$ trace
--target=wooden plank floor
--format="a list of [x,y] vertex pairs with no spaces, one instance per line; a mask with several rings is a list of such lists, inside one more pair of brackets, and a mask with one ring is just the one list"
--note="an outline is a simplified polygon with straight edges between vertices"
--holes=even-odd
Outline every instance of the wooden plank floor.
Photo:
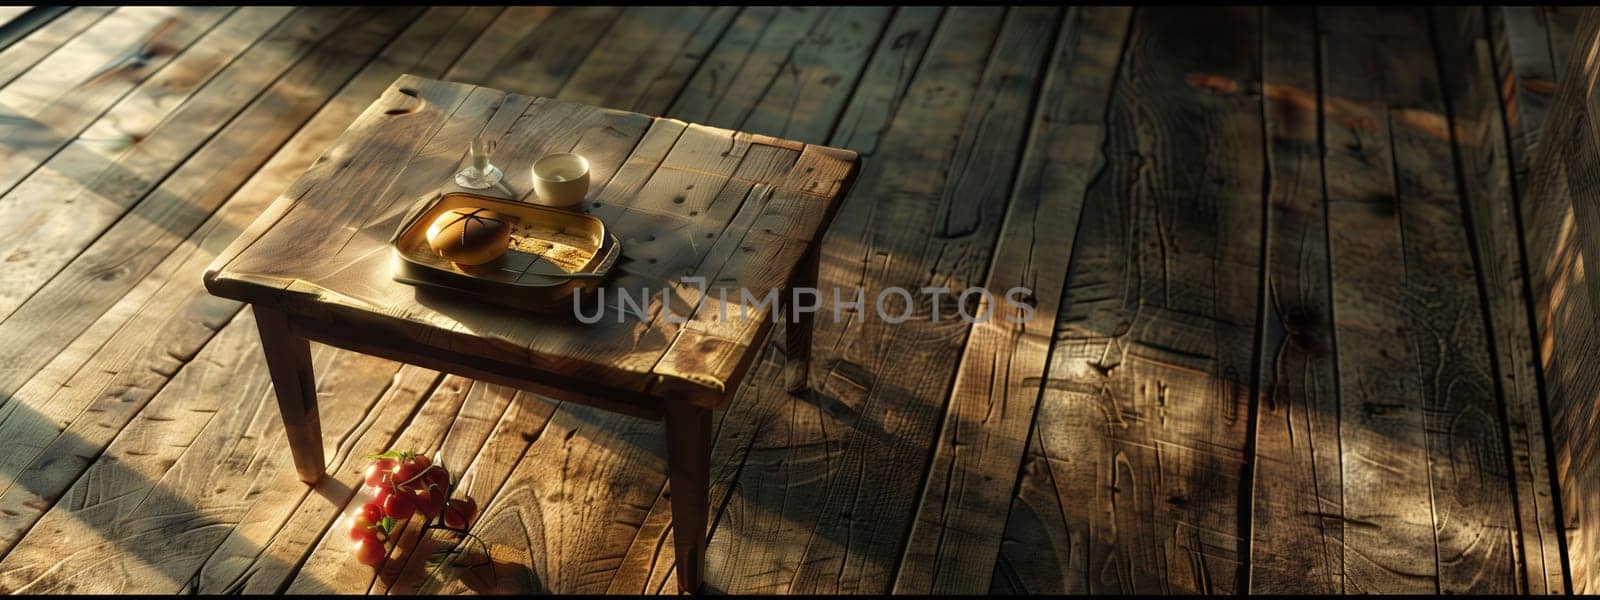
[[[204,293],[199,274],[393,79],[406,72],[855,149],[865,166],[822,249],[823,288],[1030,288],[1031,322],[964,323],[950,304],[918,303],[912,320],[894,325],[850,311],[818,321],[809,395],[786,395],[777,338],[716,425],[707,591],[856,593],[1393,592],[1559,593],[1571,589],[1527,305],[1516,199],[1559,66],[1572,51],[1573,11],[1541,8],[617,7],[164,7],[0,9],[0,592],[673,592],[676,588],[660,425],[322,346],[314,349],[330,478],[309,489],[293,473],[249,309]],[[429,564],[413,527],[380,571],[356,564],[333,521],[351,504],[366,454],[392,448],[441,452],[485,510],[473,530],[497,549],[496,587]]]

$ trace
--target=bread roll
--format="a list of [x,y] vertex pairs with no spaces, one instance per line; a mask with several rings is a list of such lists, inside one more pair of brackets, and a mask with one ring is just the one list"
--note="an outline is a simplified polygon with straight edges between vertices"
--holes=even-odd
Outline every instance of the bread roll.
[[446,259],[461,265],[478,265],[490,262],[500,257],[507,249],[510,239],[511,227],[507,219],[498,213],[484,208],[464,208],[450,209],[437,218],[427,230],[427,239],[432,250]]

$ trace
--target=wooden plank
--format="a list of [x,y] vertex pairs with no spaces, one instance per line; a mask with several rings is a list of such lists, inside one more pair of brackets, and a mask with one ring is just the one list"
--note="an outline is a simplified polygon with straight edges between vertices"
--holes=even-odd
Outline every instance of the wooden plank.
[[628,8],[563,87],[558,97],[570,101],[600,106],[628,107],[646,114],[659,114],[688,78],[685,64],[692,68],[732,21],[737,7],[677,7],[652,6]]
[[1439,64],[1462,183],[1463,205],[1487,310],[1496,390],[1503,404],[1517,522],[1511,550],[1520,569],[1517,590],[1541,595],[1565,591],[1559,530],[1557,526],[1542,397],[1536,369],[1522,249],[1520,220],[1507,129],[1497,91],[1497,72],[1493,54],[1494,41],[1482,10],[1434,8],[1430,16],[1436,25]]
[[[314,487],[286,475],[274,478],[272,487],[260,494],[268,500],[254,503],[191,578],[184,592],[207,594],[244,593],[278,593],[304,562],[303,552],[317,542],[342,513],[361,484],[365,469],[372,461],[365,456],[392,448],[419,448],[434,443],[462,407],[469,382],[448,381],[440,385],[440,373],[406,365],[393,376],[392,382],[358,425],[343,438],[324,438],[333,442],[327,476]],[[334,371],[343,372],[347,367],[335,364]]]
[[[862,325],[853,317],[835,324],[831,318],[819,319],[812,360],[827,377],[816,405],[785,394],[781,365],[769,357],[751,373],[727,412],[713,450],[713,510],[718,513],[708,551],[708,588],[737,594],[788,590],[806,548],[810,527],[820,519],[832,462],[836,461],[854,422],[853,407],[863,406],[866,383],[851,379],[885,371],[875,365],[884,354],[871,349],[841,357],[841,335]],[[899,274],[899,281],[879,272],[888,254],[899,255],[902,247],[928,242],[931,198],[943,198],[944,166],[950,161],[990,52],[1001,28],[1002,12],[989,9],[959,9],[947,28],[934,35],[929,56],[903,100],[888,100],[918,109],[898,114],[889,149],[894,167],[878,172],[870,163],[856,184],[855,197],[875,197],[879,179],[914,188],[883,196],[899,202],[846,202],[823,246],[821,289],[861,285],[863,257],[871,259],[873,280],[865,283],[868,296],[887,285],[904,285],[928,274]],[[674,559],[665,518],[667,504],[659,498],[623,564],[648,565],[648,574],[622,573],[610,589],[623,592],[677,589],[669,568]],[[935,103],[925,100],[950,90],[959,97]],[[880,324],[880,335],[894,331]],[[861,87],[883,84],[866,80]],[[878,584],[887,591],[886,577]],[[907,271],[922,268],[908,263]]]
[[[890,20],[892,10],[888,7],[851,6],[830,8],[806,36],[796,43],[739,126],[741,130],[811,143],[826,143],[846,102],[850,97]],[[735,85],[743,89],[750,84],[736,81]],[[718,110],[728,110],[726,103]]]
[[[16,21],[36,8],[32,6],[20,5],[8,5],[6,6],[0,6],[0,33],[8,33],[5,31],[21,24]],[[0,44],[0,49],[4,48],[6,44]],[[8,38],[0,37],[0,42]]]
[[[444,67],[459,65],[464,52],[473,43],[485,35],[486,30],[507,12],[506,7],[484,6],[465,7],[453,22],[441,41],[428,51],[414,66],[430,69],[425,74],[414,71],[402,71],[406,73],[433,78],[442,74]],[[441,18],[446,18],[452,13],[440,13]]]
[[[480,505],[487,503],[472,531],[490,544],[499,544],[531,558],[528,576],[506,584],[517,584],[505,592],[553,591],[561,594],[605,589],[626,546],[649,509],[648,501],[659,493],[666,468],[660,424],[637,419],[614,418],[596,409],[562,404],[490,501],[480,496]],[[429,593],[453,593],[465,587],[465,583],[453,576],[435,580],[422,590]],[[639,473],[656,473],[656,477],[641,477]]]
[[[807,145],[797,158],[784,151],[780,163],[789,171],[782,181],[773,184],[759,183],[752,185],[726,228],[742,235],[724,235],[714,242],[692,273],[708,284],[704,292],[690,285],[676,290],[685,305],[685,323],[671,335],[671,343],[652,369],[657,378],[650,389],[658,395],[691,398],[703,395],[702,405],[720,409],[736,389],[755,350],[774,320],[767,316],[778,308],[749,310],[742,300],[745,290],[781,290],[787,287],[809,249],[823,236],[823,229],[841,204],[840,194],[849,187],[858,167],[854,152]],[[802,190],[828,190],[826,196]],[[747,160],[735,177],[747,172]],[[762,174],[756,180],[771,179],[771,174]],[[706,396],[707,386],[717,391]],[[714,288],[718,297],[711,299]]]
[[1558,65],[1553,64],[1549,44],[1549,35],[1541,8],[1534,6],[1508,6],[1491,10],[1492,24],[1497,24],[1496,58],[1499,63],[1500,97],[1505,106],[1505,120],[1510,131],[1512,161],[1517,168],[1516,177],[1519,182],[1528,178],[1527,159],[1538,145],[1540,129],[1550,109],[1551,94],[1554,90]]
[[[743,8],[728,6],[720,6],[714,8],[676,54],[670,55],[671,59],[640,94],[630,99],[625,95],[615,95],[607,100],[607,106],[629,107],[634,111],[652,115],[663,115],[679,95],[707,55],[729,30],[735,18]],[[661,57],[669,55],[662,53],[654,56]]]
[[8,49],[19,40],[46,25],[67,11],[70,7],[54,6],[43,7],[23,6],[0,6],[0,50]]
[[[0,199],[0,250],[8,284],[0,294],[0,320],[13,311],[135,204],[247,105],[247,100],[260,93],[340,22],[348,11],[329,9],[306,10],[280,25],[291,9],[252,7],[235,13],[118,102]],[[57,202],[40,202],[39,198],[54,198]]]
[[[12,401],[28,402],[38,410],[69,423],[95,392],[109,386],[103,376],[123,374],[160,377],[152,381],[124,381],[121,385],[131,389],[156,390],[179,365],[166,366],[167,355],[186,360],[193,356],[218,327],[238,311],[240,305],[210,296],[188,275],[203,266],[268,203],[272,195],[290,182],[283,163],[298,163],[301,169],[313,159],[306,152],[310,146],[327,142],[353,118],[338,111],[340,104],[348,105],[365,92],[359,78],[307,125],[217,213],[136,287],[102,316],[14,395]],[[27,445],[33,432],[0,421],[0,430],[11,440]],[[55,353],[47,340],[33,339],[29,351],[46,355]],[[142,356],[156,362],[142,368],[127,365]],[[166,353],[150,351],[153,336],[166,346]],[[142,326],[122,329],[136,314]],[[367,70],[382,78],[385,68]],[[137,404],[126,411],[128,419],[137,408]]]
[[[1242,590],[1246,546],[1240,514],[1246,484],[1247,422],[1259,295],[1263,174],[1261,104],[1256,95],[1238,93],[1241,82],[1260,81],[1260,13],[1239,8],[1181,12],[1140,11],[1135,18],[1109,116],[1106,171],[1089,190],[1071,266],[1047,382],[1035,431],[1042,454],[1033,468],[1051,473],[1063,520],[1043,525],[1067,530],[1052,535],[1054,555],[1070,561],[1064,576],[1039,590],[1065,589],[1101,593],[1229,593]],[[1194,33],[1231,31],[1225,38]]]
[[53,356],[48,350],[64,347],[150,272],[244,180],[341,84],[353,68],[339,65],[393,34],[409,15],[362,20],[356,30],[327,38],[328,42],[303,59],[209,141],[203,147],[133,208],[130,218],[121,219],[0,324],[0,336],[15,341],[0,348],[6,354],[7,374],[17,377],[6,386],[13,389]]
[[0,90],[0,148],[0,192],[7,191],[83,130],[96,117],[147,78],[158,71],[233,10],[226,7],[124,7],[105,17]]
[[[67,469],[61,454],[102,447],[144,403],[124,401],[154,394],[240,307],[237,303],[209,296],[193,277],[270,199],[316,157],[310,150],[325,148],[363,106],[404,68],[424,73],[441,73],[454,58],[445,49],[453,43],[437,44],[452,19],[444,18],[442,27],[424,18],[381,53],[381,60],[371,63],[327,105],[201,229],[141,285],[156,283],[159,291],[146,307],[147,294],[130,293],[90,331],[110,325],[113,332],[137,312],[136,320],[102,348],[107,335],[84,334],[18,396],[26,398],[31,387],[53,394],[77,368],[70,386],[55,395],[51,408],[66,404],[62,395],[81,405],[104,391],[129,390],[122,394],[110,394],[71,427],[77,436],[103,437],[104,442],[55,443],[42,462],[53,466],[30,474],[51,474],[63,490],[82,469]],[[298,565],[305,548],[292,528],[262,551],[257,533],[270,532],[286,517],[293,504],[266,509],[266,514],[244,518],[250,526],[236,533],[213,560],[227,566],[208,564],[204,571],[215,580],[231,581],[247,568],[253,585],[267,580],[274,591]],[[290,477],[287,487],[277,484],[284,494],[303,495],[306,487]],[[293,512],[297,519],[316,518],[316,509]],[[456,9],[437,9],[435,17],[448,16]],[[248,556],[253,562],[239,566],[239,555]],[[329,515],[315,530],[321,531],[333,517]],[[453,42],[458,53],[466,44],[465,40]],[[53,371],[66,373],[58,377],[46,377]],[[336,446],[329,455],[342,456]]]
[[536,30],[539,24],[557,9],[552,6],[517,6],[508,8],[494,19],[482,34],[472,39],[458,62],[451,66],[441,79],[477,85],[483,85],[499,63],[527,33]]
[[1463,226],[1436,64],[1424,39],[1425,15],[1409,10],[1375,11],[1343,10],[1326,12],[1325,101],[1344,103],[1325,123],[1333,295],[1341,393],[1347,591],[1509,592],[1517,587],[1512,553],[1514,518],[1504,424],[1499,412],[1471,255]]
[[0,52],[0,86],[7,85],[64,44],[111,13],[114,7],[76,7],[53,19],[47,24],[18,41],[11,44]]
[[752,7],[745,10],[701,66],[667,114],[693,122],[816,143],[824,142],[851,94],[890,19],[891,11],[882,7]]
[[1549,38],[1549,50],[1552,64],[1558,74],[1570,72],[1569,61],[1588,61],[1585,53],[1589,49],[1582,45],[1583,38],[1579,35],[1580,21],[1585,7],[1575,6],[1549,5],[1539,7]]
[[[1106,160],[1101,154],[1106,112],[1132,9],[1070,9],[1057,37],[1018,176],[983,287],[999,296],[975,304],[989,315],[987,321],[974,325],[965,345],[911,532],[894,583],[895,593],[982,593],[990,589],[994,558],[1000,551],[1009,509],[1046,370],[1050,345],[1074,244],[1085,191]],[[1015,287],[1030,290],[1026,296],[1005,297]],[[1029,303],[1023,309],[1007,303],[1015,298]]]
[[735,20],[728,32],[710,52],[665,115],[694,123],[737,130],[758,101],[767,84],[776,79],[791,53],[829,8],[813,6],[771,6],[767,7],[747,7]]
[[[139,291],[131,292],[82,336],[18,393],[14,401],[56,392],[59,387],[73,388],[52,398],[46,408],[69,420],[87,400],[85,395],[108,384],[94,377],[104,374],[132,373],[161,378],[147,383],[123,384],[131,388],[157,389],[176,367],[130,368],[122,365],[147,352],[149,329],[128,328],[111,341],[106,340],[131,317],[134,311],[145,325],[164,332],[159,338],[174,357],[192,357],[212,331],[239,309],[238,304],[212,297],[186,275],[204,267],[214,254],[266,204],[272,194],[288,183],[287,169],[279,167],[285,163],[299,164],[301,169],[312,159],[302,151],[327,141],[349,121],[348,108],[376,83],[376,78],[388,77],[406,63],[392,64],[376,63],[353,82],[262,169],[233,198],[155,271],[139,283]],[[400,49],[410,45],[419,56],[434,40],[418,39],[414,30],[395,43]],[[7,429],[13,440],[27,440],[24,430]],[[82,367],[90,356],[95,355],[91,364],[103,365],[100,369]],[[61,372],[61,376],[46,376],[52,371]],[[172,282],[174,271],[182,278]],[[145,306],[152,293],[158,294]],[[78,373],[67,386],[74,371]],[[66,401],[61,396],[78,399]]]
[[1344,563],[1338,394],[1332,333],[1327,248],[1328,239],[1318,120],[1320,102],[1315,11],[1309,7],[1271,8],[1264,13],[1263,81],[1260,86],[1266,103],[1268,201],[1263,311],[1250,518],[1249,592],[1339,594],[1344,588]]
[[[431,456],[437,451],[441,454],[445,465],[463,465],[476,453],[510,404],[512,394],[500,389],[450,375],[441,386],[445,396],[459,394],[465,398],[454,402],[455,412],[429,414],[425,424],[413,419],[419,426],[408,427],[404,435],[410,445],[396,448],[418,451]],[[389,561],[375,569],[352,560],[347,529],[340,527],[341,521],[325,530],[285,591],[292,594],[319,593],[379,593],[400,575],[398,568],[406,563],[406,553],[415,543],[423,517],[417,516],[397,526],[392,535],[396,538]],[[362,496],[356,494],[339,511],[346,514],[355,509]],[[359,485],[360,474],[352,469],[351,485]],[[412,427],[432,435],[419,437],[411,432]],[[354,462],[371,462],[365,459]]]
[[533,26],[521,25],[521,30],[525,32],[518,43],[485,74],[482,83],[487,87],[524,95],[550,97],[555,96],[572,73],[598,43],[621,14],[622,9],[615,7],[585,6],[562,6]]
[[[1319,11],[1329,32],[1322,38],[1326,148],[1325,169],[1335,335],[1338,359],[1344,512],[1345,590],[1426,593],[1437,592],[1437,553],[1425,551],[1435,543],[1421,383],[1416,370],[1416,350],[1409,342],[1394,344],[1395,338],[1406,339],[1408,317],[1398,308],[1406,302],[1395,281],[1395,260],[1405,254],[1387,117],[1389,98],[1383,82],[1391,71],[1376,34],[1358,24],[1378,16],[1371,13],[1329,11]],[[1370,112],[1354,112],[1369,105]]]
[[[1594,286],[1585,275],[1585,265],[1600,255],[1594,236],[1600,217],[1595,214],[1593,162],[1600,158],[1595,146],[1591,91],[1598,65],[1588,60],[1569,60],[1560,69],[1551,107],[1542,130],[1543,140],[1527,160],[1530,171],[1521,205],[1534,317],[1546,396],[1554,465],[1562,511],[1571,591],[1577,594],[1593,593],[1600,585],[1593,559],[1600,544],[1600,529],[1582,524],[1595,522],[1594,484],[1599,462],[1593,426],[1597,419],[1594,398],[1600,395],[1600,382],[1591,360],[1600,350],[1592,325],[1596,318]],[[1587,58],[1600,41],[1600,12],[1583,8],[1571,42]]]
[[1439,590],[1444,593],[1511,593],[1519,588],[1515,549],[1517,521],[1505,418],[1495,384],[1488,328],[1476,268],[1509,279],[1509,273],[1489,266],[1477,257],[1496,250],[1472,247],[1450,142],[1460,126],[1459,122],[1440,133],[1439,117],[1446,114],[1436,58],[1425,40],[1429,25],[1422,10],[1413,10],[1404,19],[1415,33],[1403,44],[1384,43],[1385,50],[1397,62],[1390,80],[1408,82],[1390,94],[1391,116],[1401,126],[1390,129],[1405,248],[1405,281],[1411,287],[1408,331],[1412,334],[1422,387],[1439,570]]
[[[800,558],[791,591],[825,593],[888,590],[892,584],[894,560],[906,550],[909,525],[915,516],[919,481],[893,475],[927,468],[960,354],[959,347],[971,328],[948,307],[930,301],[928,322],[919,316],[900,325],[864,316],[858,338],[847,334],[844,356],[857,361],[872,353],[886,354],[870,371],[879,374],[865,393],[849,401],[860,402],[854,430],[829,467],[828,488],[818,499],[820,520]],[[886,253],[893,262],[865,283],[870,298],[888,284],[915,289],[937,286],[959,291],[981,283],[1003,223],[1001,211],[1011,190],[1032,103],[1061,15],[1056,9],[1029,8],[1008,11],[968,105],[952,103],[963,114],[949,123],[961,132],[947,141],[940,161],[929,165],[949,169],[944,181],[930,180],[931,190],[908,189],[902,181],[904,160],[927,156],[930,146],[883,156],[887,164],[875,179],[863,173],[861,184],[867,197],[898,191],[881,215],[894,215],[904,233],[871,232],[873,240],[859,239],[864,257]],[[897,141],[928,143],[941,132],[927,126],[929,115],[900,113],[894,125],[929,129]],[[940,207],[920,219],[906,219],[913,205],[935,204]],[[848,398],[854,384],[819,388]]]
[[[481,504],[495,497],[532,442],[539,438],[558,405],[535,395],[506,388],[490,388],[510,398],[510,405],[479,448],[468,448],[466,444],[456,444],[464,453],[454,463],[459,469],[453,473],[461,481],[456,497],[470,497]],[[406,561],[397,578],[387,589],[388,594],[440,593],[435,588],[453,581],[460,568],[443,564],[428,564],[430,551],[445,544],[424,542],[407,552]],[[452,437],[446,439],[444,448],[450,449],[452,441],[459,439],[452,428]],[[459,564],[470,564],[470,560],[462,560]],[[497,560],[510,557],[492,556]],[[463,470],[458,465],[467,465]]]
[[881,136],[887,129],[918,68],[943,13],[943,7],[899,7],[882,35],[850,99],[849,105],[839,119],[831,137],[833,146],[854,150],[864,157],[873,153]]
[[1380,39],[1368,24],[1375,12],[1318,11],[1327,32],[1322,39],[1325,123],[1325,168],[1334,326],[1339,375],[1341,456],[1344,500],[1345,591],[1432,593],[1438,591],[1437,553],[1427,551],[1435,542],[1426,435],[1416,349],[1409,343],[1403,284],[1395,285],[1395,259],[1405,256],[1389,134],[1389,92],[1383,84],[1393,70],[1383,54],[1398,35]]
[[[67,468],[66,458],[82,451],[80,445],[101,449],[182,365],[190,361],[216,330],[228,322],[239,305],[206,296],[192,274],[267,202],[258,196],[254,203],[245,201],[207,221],[187,245],[133,230],[127,238],[110,233],[84,255],[83,262],[112,260],[121,268],[133,269],[132,250],[137,243],[171,244],[184,250],[168,257],[166,251],[144,260],[164,262],[145,267],[156,275],[148,281],[136,276],[125,282],[101,277],[106,271],[101,265],[73,263],[74,282],[57,279],[58,287],[47,287],[0,327],[17,346],[7,346],[8,360],[24,377],[36,369],[20,369],[25,365],[44,365],[57,350],[71,343],[60,366],[53,365],[43,374],[68,373],[72,379],[46,377],[11,399],[17,428],[44,427],[46,422],[30,423],[29,412],[51,416],[45,436],[67,431],[51,440],[29,432],[21,440],[40,440],[32,468],[0,497],[0,503],[14,514],[0,538],[12,542],[33,520],[20,515],[36,515],[49,507],[32,500],[33,496],[57,497],[83,470]],[[212,142],[248,135],[255,141],[282,141],[346,76],[325,63],[341,58],[331,51],[320,60],[305,62],[277,84],[292,89],[269,92],[271,103],[252,106],[241,119],[249,126],[231,135],[226,130]],[[363,43],[402,22],[368,22],[347,41]],[[228,181],[229,171],[205,171],[218,182]],[[93,334],[74,343],[71,336],[87,329]],[[222,153],[239,150],[234,144],[215,149]],[[116,290],[131,290],[119,305]],[[256,178],[258,185],[273,186],[266,176]],[[96,286],[94,294],[83,294],[83,285]],[[149,228],[150,222],[136,220],[133,225]],[[273,127],[259,127],[262,121],[279,123]],[[104,403],[80,414],[79,408]],[[104,314],[105,324],[91,328]],[[67,385],[58,392],[55,380]],[[200,167],[216,166],[201,160]],[[153,330],[166,335],[150,337]],[[264,150],[276,150],[276,142]]]
[[[174,379],[38,523],[0,562],[0,587],[17,592],[175,593],[275,479],[293,476],[263,362],[257,356],[259,344],[250,327],[236,327],[201,352],[201,357]],[[324,407],[323,424],[336,441],[359,423],[393,373],[379,360],[317,347],[315,368],[324,374],[318,392],[347,400]],[[346,364],[344,369],[331,369],[334,359]]]

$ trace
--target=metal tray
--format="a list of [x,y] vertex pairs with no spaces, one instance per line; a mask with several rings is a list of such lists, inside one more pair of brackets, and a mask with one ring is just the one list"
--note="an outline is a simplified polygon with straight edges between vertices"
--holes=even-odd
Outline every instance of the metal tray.
[[[504,306],[549,313],[563,308],[572,295],[592,288],[605,278],[620,255],[621,241],[607,231],[604,223],[597,218],[567,210],[464,192],[438,192],[420,198],[403,220],[390,241],[396,257],[394,279],[407,284],[450,290]],[[512,221],[511,245],[503,256],[491,262],[474,266],[456,265],[433,252],[426,239],[426,228],[443,212],[460,207],[484,207],[506,216]]]

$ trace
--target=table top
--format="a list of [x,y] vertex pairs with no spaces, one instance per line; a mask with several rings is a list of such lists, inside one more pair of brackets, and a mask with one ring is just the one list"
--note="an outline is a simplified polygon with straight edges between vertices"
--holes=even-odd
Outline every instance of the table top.
[[[621,111],[406,75],[393,83],[287,191],[222,253],[205,273],[206,286],[217,295],[268,306],[332,327],[382,332],[421,353],[433,348],[542,372],[649,395],[684,394],[718,405],[733,390],[770,325],[770,307],[749,312],[751,319],[721,318],[719,288],[728,289],[729,314],[737,314],[741,288],[757,297],[784,287],[832,217],[858,168],[854,152]],[[409,208],[427,193],[456,189],[451,177],[466,165],[469,140],[480,134],[499,140],[491,161],[505,172],[502,184],[478,194],[533,199],[530,167],[535,159],[554,152],[577,152],[591,162],[591,187],[581,209],[602,219],[622,241],[623,256],[601,287],[651,293],[646,319],[609,312],[599,323],[583,324],[569,314],[541,315],[445,294],[427,293],[392,279],[394,257],[388,240]],[[709,292],[681,279],[704,276]],[[669,316],[661,309],[664,296],[673,308]]]

